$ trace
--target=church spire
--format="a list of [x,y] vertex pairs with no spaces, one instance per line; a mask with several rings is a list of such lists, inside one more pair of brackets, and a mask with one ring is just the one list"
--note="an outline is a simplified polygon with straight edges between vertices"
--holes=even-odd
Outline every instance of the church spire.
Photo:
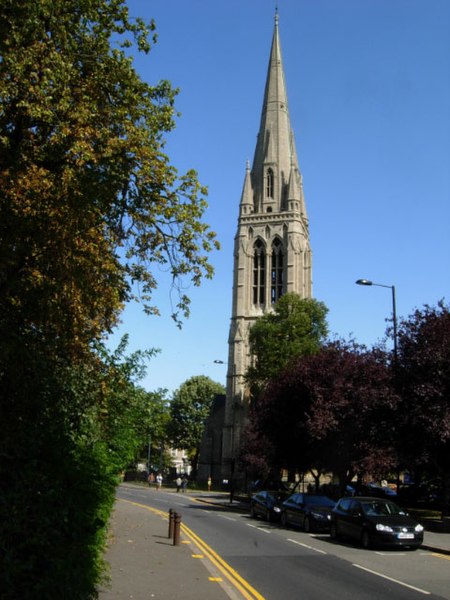
[[[246,376],[253,362],[250,343],[251,326],[263,315],[272,309],[283,294],[293,292],[310,299],[312,293],[311,270],[312,261],[303,188],[289,115],[278,28],[278,14],[276,14],[258,137],[252,167],[248,162],[241,195],[237,228],[234,243],[233,289],[232,314],[230,326],[226,400],[222,438],[222,478],[237,477],[240,446],[248,413],[250,396]],[[208,462],[206,478],[212,468]]]
[[252,180],[255,197],[255,209],[259,212],[266,212],[268,208],[272,211],[277,212],[286,209],[287,191],[291,167],[298,169],[296,154],[291,129],[284,72],[283,68],[278,23],[278,12],[276,12],[274,28],[259,131],[252,168]]

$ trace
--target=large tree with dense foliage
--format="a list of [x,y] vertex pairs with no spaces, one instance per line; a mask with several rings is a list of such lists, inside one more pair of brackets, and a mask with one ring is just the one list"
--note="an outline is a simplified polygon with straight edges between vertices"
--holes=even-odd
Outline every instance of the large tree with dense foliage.
[[216,395],[225,393],[224,387],[206,376],[193,376],[182,384],[174,393],[170,408],[171,421],[169,429],[169,434],[175,447],[186,449],[190,458],[194,477],[196,473],[201,442],[206,420],[209,415],[212,403]]
[[135,419],[145,398],[130,387],[129,371],[114,368],[97,344],[115,326],[125,302],[139,296],[147,312],[158,312],[151,299],[160,266],[169,272],[180,296],[172,314],[177,321],[189,312],[189,300],[178,283],[185,275],[196,285],[213,273],[207,257],[216,244],[215,236],[203,222],[206,190],[199,184],[194,170],[180,176],[164,153],[164,134],[174,128],[174,89],[165,81],[150,85],[141,80],[132,65],[130,48],[148,52],[154,40],[154,25],[129,19],[125,0],[4,0],[0,7],[0,418],[1,549],[0,589],[4,598],[92,598],[101,572],[101,546],[119,468],[123,468],[134,451]]
[[244,436],[248,441],[244,448],[243,459],[249,464],[256,463],[261,466],[265,459],[267,467],[285,468],[302,472],[310,471],[316,475],[325,472],[332,472],[338,477],[343,488],[357,473],[375,473],[393,466],[393,418],[397,400],[392,389],[392,372],[387,363],[387,356],[379,350],[369,351],[355,344],[337,341],[323,346],[317,353],[302,357],[290,363],[288,367],[269,383],[264,392],[254,403],[251,411],[248,434]]
[[[124,47],[134,42],[144,51],[151,49],[147,34],[155,27],[139,20],[130,22],[124,0],[44,0],[40,2],[4,0],[0,15],[0,172],[2,190],[0,231],[1,247],[0,297],[2,317],[45,329],[53,339],[80,345],[113,327],[123,302],[133,295],[132,283],[140,285],[139,294],[151,312],[150,296],[157,283],[152,264],[166,266],[175,281],[187,274],[196,285],[213,271],[206,258],[214,243],[214,234],[200,221],[206,206],[204,193],[193,170],[180,177],[164,153],[164,134],[174,127],[174,91],[166,80],[152,86],[140,80]],[[188,310],[188,299],[181,295],[179,309]]]
[[435,306],[426,306],[416,310],[406,319],[402,320],[399,327],[398,340],[397,382],[402,396],[402,403],[398,421],[399,437],[399,451],[403,460],[403,466],[415,472],[418,477],[421,472],[431,478],[437,478],[441,481],[445,499],[445,504],[449,505],[450,493],[450,307],[442,301]]
[[268,312],[258,319],[251,328],[249,334],[250,350],[254,360],[246,375],[247,379],[255,393],[267,382],[283,369],[292,359],[298,356],[312,354],[318,351],[328,333],[328,328],[326,320],[327,309],[325,304],[314,299],[304,299],[295,293],[287,293],[281,297],[274,306],[273,311]]

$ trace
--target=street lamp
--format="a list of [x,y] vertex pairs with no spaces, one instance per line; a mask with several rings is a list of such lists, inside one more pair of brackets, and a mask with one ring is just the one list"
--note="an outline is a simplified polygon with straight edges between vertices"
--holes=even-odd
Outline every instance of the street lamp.
[[217,359],[216,358],[213,362],[217,364],[224,364],[224,361]]
[[379,287],[390,288],[392,292],[393,318],[393,329],[394,351],[394,363],[398,362],[397,361],[397,328],[396,305],[395,286],[376,283],[366,279],[358,279],[355,283],[359,285],[368,286],[375,286]]

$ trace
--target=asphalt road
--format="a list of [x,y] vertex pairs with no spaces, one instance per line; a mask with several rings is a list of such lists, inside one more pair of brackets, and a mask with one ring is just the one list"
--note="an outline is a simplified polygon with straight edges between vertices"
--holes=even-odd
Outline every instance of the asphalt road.
[[236,571],[267,600],[305,599],[310,600],[343,600],[349,598],[353,600],[413,600],[426,597],[434,600],[438,598],[450,600],[450,562],[448,557],[420,549],[414,552],[406,550],[366,550],[350,544],[336,543],[327,535],[311,535],[295,529],[287,529],[258,520],[251,520],[248,514],[224,509],[199,502],[190,494],[177,494],[140,488],[119,488],[119,497],[167,511],[172,508],[182,515],[183,522],[199,536]]

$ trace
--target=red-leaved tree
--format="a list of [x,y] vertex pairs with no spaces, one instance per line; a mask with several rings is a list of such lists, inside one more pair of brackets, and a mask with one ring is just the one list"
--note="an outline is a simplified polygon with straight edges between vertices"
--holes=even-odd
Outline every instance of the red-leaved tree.
[[399,328],[398,382],[402,398],[401,410],[399,410],[399,449],[404,465],[419,473],[424,473],[429,477],[438,478],[442,485],[444,507],[449,505],[450,489],[450,307],[441,300],[436,307],[427,306],[417,310],[407,319],[402,321]]
[[267,386],[265,393],[253,404],[242,456],[246,464],[255,465],[265,461],[268,466],[282,467],[303,472],[310,471],[317,477],[324,472],[333,472],[338,478],[343,489],[356,474],[371,473],[382,473],[395,466],[396,462],[393,440],[395,431],[394,416],[398,400],[392,385],[392,370],[389,366],[386,354],[379,349],[369,350],[352,342],[337,341],[325,345],[317,354],[297,359]]

